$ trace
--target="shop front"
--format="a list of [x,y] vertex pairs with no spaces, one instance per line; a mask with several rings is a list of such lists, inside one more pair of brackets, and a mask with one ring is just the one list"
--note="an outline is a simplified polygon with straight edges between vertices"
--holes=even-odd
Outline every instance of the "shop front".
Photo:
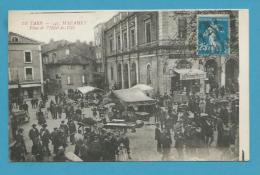
[[173,92],[179,92],[188,94],[193,93],[193,94],[200,93],[204,94],[205,92],[205,86],[206,74],[204,71],[197,69],[175,69],[173,75],[171,79],[171,88]]

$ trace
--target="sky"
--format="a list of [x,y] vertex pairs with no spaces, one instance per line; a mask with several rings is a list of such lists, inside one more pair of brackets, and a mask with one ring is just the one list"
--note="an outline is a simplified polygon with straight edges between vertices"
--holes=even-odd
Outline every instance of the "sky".
[[59,40],[63,39],[74,42],[74,41],[79,40],[83,42],[87,42],[94,41],[94,27],[98,24],[107,21],[119,12],[117,11],[10,11],[8,18],[8,31],[13,32],[29,37],[38,41],[48,43],[50,39]]

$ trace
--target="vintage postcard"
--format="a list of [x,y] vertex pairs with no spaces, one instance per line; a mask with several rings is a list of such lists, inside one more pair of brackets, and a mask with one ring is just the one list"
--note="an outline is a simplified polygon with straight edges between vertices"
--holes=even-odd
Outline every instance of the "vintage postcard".
[[9,82],[8,86],[9,98],[9,161],[14,162],[72,162],[153,161],[249,161],[249,95],[248,10],[228,9],[190,10],[146,10],[142,11],[132,10],[127,11],[111,10],[51,11],[9,11],[8,20],[8,68]]

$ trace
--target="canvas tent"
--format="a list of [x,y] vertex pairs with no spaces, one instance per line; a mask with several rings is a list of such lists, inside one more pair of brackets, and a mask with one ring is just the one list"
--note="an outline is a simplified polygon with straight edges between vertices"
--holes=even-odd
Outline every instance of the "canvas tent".
[[134,89],[125,89],[117,90],[113,91],[113,95],[122,103],[128,105],[148,105],[155,104],[156,101],[153,99],[149,97],[140,90],[138,89],[132,88]]
[[142,91],[149,91],[153,90],[153,87],[150,86],[145,84],[138,84],[130,88],[133,89],[138,89]]
[[103,92],[103,90],[95,87],[89,86],[85,86],[81,87],[78,87],[77,90],[81,92],[81,93],[85,95],[86,94],[92,92]]

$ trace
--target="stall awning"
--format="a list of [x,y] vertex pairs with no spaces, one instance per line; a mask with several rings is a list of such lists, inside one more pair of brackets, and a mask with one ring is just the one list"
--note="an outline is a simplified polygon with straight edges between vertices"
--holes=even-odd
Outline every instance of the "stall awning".
[[89,86],[85,86],[81,87],[78,87],[77,90],[81,92],[83,94],[87,94],[87,93],[96,91],[103,92],[103,90],[95,87]]
[[150,86],[145,84],[138,84],[130,88],[133,89],[138,89],[144,91],[149,91],[153,90],[153,87]]
[[204,71],[197,69],[175,69],[177,70],[173,70],[180,75],[180,80],[186,80],[201,79],[206,79],[206,73]]
[[136,105],[145,105],[154,104],[155,102],[155,100],[151,98],[144,94],[141,90],[137,89],[124,89],[120,90],[117,90],[113,91],[113,94],[121,101],[129,105],[129,104]]

